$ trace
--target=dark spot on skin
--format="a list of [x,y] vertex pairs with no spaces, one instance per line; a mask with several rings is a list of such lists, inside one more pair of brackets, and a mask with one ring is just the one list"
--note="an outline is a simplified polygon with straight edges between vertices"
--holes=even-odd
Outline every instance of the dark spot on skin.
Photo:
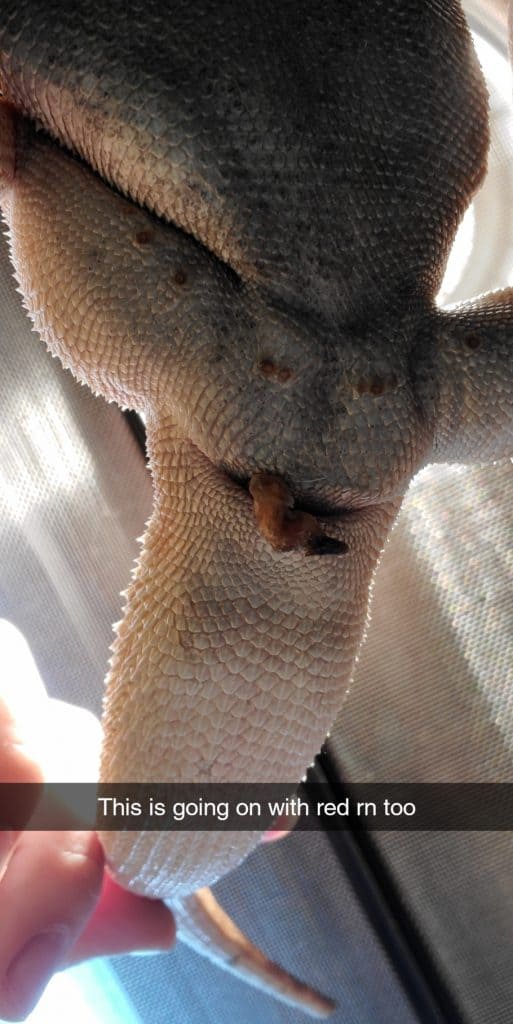
[[98,249],[92,248],[88,253],[88,264],[87,266],[89,271],[93,271],[98,264],[102,263],[102,255]]
[[153,241],[154,237],[154,232],[149,229],[145,229],[138,232],[135,236],[135,241],[136,245],[143,247],[149,245]]
[[375,396],[378,396],[382,394],[384,389],[384,383],[382,379],[378,377],[372,378],[361,378],[356,385],[356,389],[359,395],[367,394],[371,394]]
[[293,378],[294,374],[292,369],[286,366],[281,366],[269,358],[262,358],[258,364],[258,372],[267,379],[275,380],[279,383],[285,384]]
[[385,383],[382,379],[378,378],[374,378],[371,382],[369,388],[369,392],[375,396],[379,396],[383,394],[385,389]]
[[209,190],[207,186],[198,182],[191,181],[187,183],[186,187],[189,192],[193,194],[193,196],[198,197],[207,204],[214,204],[215,200],[215,196],[213,192]]
[[475,332],[471,332],[464,336],[464,343],[466,347],[472,350],[476,350],[480,347],[482,343],[482,339],[480,335]]
[[187,281],[187,273],[182,269],[180,268],[175,271],[174,278],[174,282],[180,286],[184,285]]
[[210,359],[211,364],[214,365],[219,363],[226,359],[228,354],[226,346],[221,342],[216,343],[212,349],[212,353]]
[[367,378],[363,378],[359,380],[356,386],[357,391],[359,395],[370,394],[376,398],[395,388],[398,382],[396,374],[392,374],[388,377],[384,377],[376,376]]

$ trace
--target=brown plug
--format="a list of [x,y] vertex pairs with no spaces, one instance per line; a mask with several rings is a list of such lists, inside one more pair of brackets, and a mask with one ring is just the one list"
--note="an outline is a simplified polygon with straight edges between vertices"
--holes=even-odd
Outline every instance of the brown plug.
[[345,553],[349,548],[345,542],[327,535],[314,516],[299,509],[294,509],[294,499],[288,487],[279,476],[265,472],[257,472],[250,478],[249,491],[253,499],[256,519],[261,533],[276,551],[286,551],[303,549],[306,555],[332,555]]

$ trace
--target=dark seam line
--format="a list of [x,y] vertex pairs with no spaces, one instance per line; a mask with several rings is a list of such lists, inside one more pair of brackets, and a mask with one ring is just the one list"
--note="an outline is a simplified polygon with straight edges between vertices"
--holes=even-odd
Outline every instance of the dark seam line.
[[[325,830],[333,849],[347,876],[352,888],[396,975],[413,1010],[422,1024],[469,1024],[440,972],[418,928],[402,901],[398,884],[392,875],[370,832],[363,829],[360,822],[357,829]],[[325,745],[312,765],[302,786],[304,794],[315,811],[315,799],[308,784],[329,786],[337,800],[350,794]]]

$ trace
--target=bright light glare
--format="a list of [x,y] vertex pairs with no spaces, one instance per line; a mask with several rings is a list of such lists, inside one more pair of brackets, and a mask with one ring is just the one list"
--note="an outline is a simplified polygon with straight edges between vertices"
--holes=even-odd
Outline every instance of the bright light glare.
[[462,278],[465,269],[472,252],[475,221],[474,206],[472,203],[467,210],[459,227],[448,260],[445,273],[440,291],[437,297],[437,302],[440,306],[450,300],[450,296],[456,289]]
[[50,782],[95,782],[98,776],[101,736],[101,726],[93,714],[87,710],[61,701],[49,698],[28,644],[19,630],[7,620],[0,619],[0,649],[2,653],[3,670],[0,682],[0,698],[6,702],[19,726],[19,731],[27,747],[41,766],[46,780]]
[[73,1020],[73,1024],[140,1024],[140,1019],[113,971],[103,960],[79,965],[54,975],[37,1006],[27,1018],[27,1024],[54,1024],[58,1021]]
[[[457,288],[464,275],[467,266],[473,254],[475,218],[473,202],[468,209],[458,229],[448,261],[443,281],[436,301],[440,305],[450,303],[452,294]],[[506,107],[511,108],[512,83],[512,72],[509,62],[496,49],[477,34],[473,34],[473,42],[489,89]]]
[[512,84],[513,80],[511,67],[508,60],[493,46],[477,34],[473,34],[473,41],[483,73],[486,79],[488,86],[498,93],[501,99],[507,106],[511,106]]
[[47,488],[52,494],[71,495],[75,494],[82,482],[93,477],[94,466],[85,444],[78,448],[74,440],[76,428],[71,409],[60,400],[56,408],[53,397],[40,399],[36,409],[28,397],[20,406],[17,417],[18,421],[20,444],[2,452],[2,462],[0,466],[0,482],[2,497],[14,522],[21,522],[29,512],[46,500]]

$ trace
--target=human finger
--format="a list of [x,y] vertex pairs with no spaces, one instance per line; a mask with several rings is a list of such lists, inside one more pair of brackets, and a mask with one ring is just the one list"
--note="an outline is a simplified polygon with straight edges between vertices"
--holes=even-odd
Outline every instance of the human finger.
[[261,838],[261,842],[267,843],[282,839],[290,833],[294,827],[298,819],[298,815],[284,814],[277,817],[274,821],[271,827],[264,832]]
[[[11,709],[4,700],[0,700],[0,881],[4,873],[21,830],[13,828],[14,818],[18,826],[24,826],[32,815],[39,797],[39,785],[42,781],[42,772],[32,753],[25,745],[16,720]],[[13,800],[13,791],[9,786],[14,783],[31,783],[23,792],[23,800],[18,796],[14,807]]]
[[75,963],[92,956],[116,954],[147,950],[167,950],[175,943],[176,927],[172,913],[162,901],[142,897],[120,887],[109,874],[105,871],[101,896],[91,918],[71,949],[67,957],[67,964]]
[[27,831],[19,838],[9,859],[0,886],[2,913],[0,920],[0,1016],[9,1021],[23,1020],[35,1005],[54,971],[65,964],[69,952],[93,911],[101,890],[104,861],[102,848],[94,832],[37,832]]

